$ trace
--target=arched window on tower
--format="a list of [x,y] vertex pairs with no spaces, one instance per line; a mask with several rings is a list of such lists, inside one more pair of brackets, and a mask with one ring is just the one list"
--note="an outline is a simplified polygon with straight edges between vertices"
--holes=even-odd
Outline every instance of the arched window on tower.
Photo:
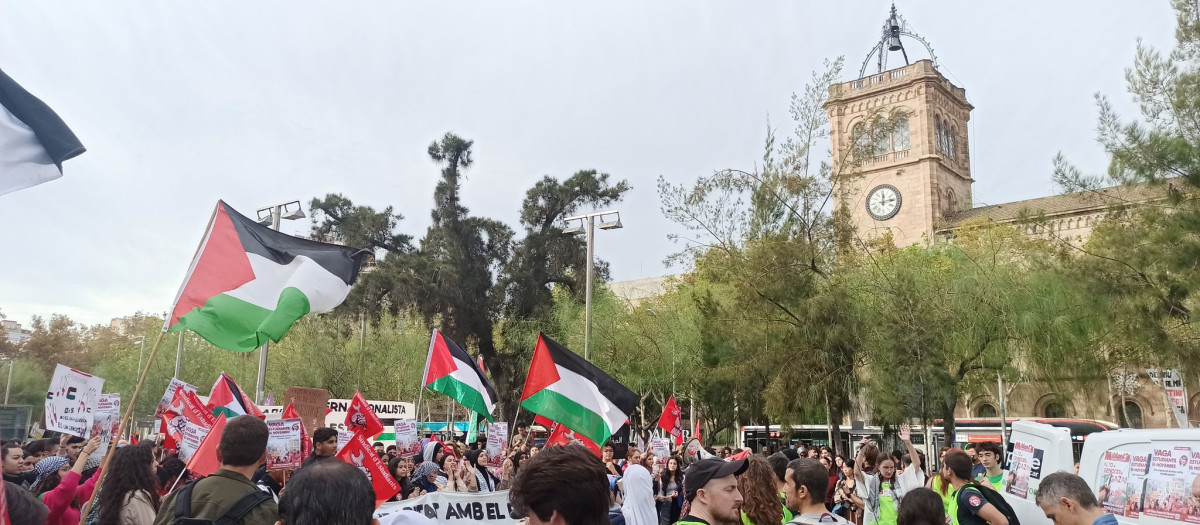
[[887,154],[892,151],[891,136],[888,119],[884,118],[880,118],[876,123],[872,130],[873,140],[873,155],[879,155]]
[[957,130],[956,126],[951,126],[948,136],[948,153],[951,158],[956,158],[956,144]]
[[862,153],[866,147],[870,144],[869,140],[870,138],[863,123],[864,122],[857,122],[852,128],[851,134],[852,140],[852,154],[855,156],[862,156]]
[[940,152],[944,151],[943,139],[944,137],[942,125],[940,117],[935,116],[935,135],[937,151]]
[[1049,402],[1044,408],[1044,417],[1049,418],[1063,418],[1067,417],[1065,407],[1062,403],[1056,402]]
[[892,147],[893,151],[903,151],[910,149],[910,135],[909,120],[907,116],[901,116],[895,119],[892,130]]
[[1132,401],[1126,400],[1123,404],[1123,409],[1119,415],[1120,426],[1123,428],[1131,428],[1138,429],[1143,428],[1142,410],[1138,404]]

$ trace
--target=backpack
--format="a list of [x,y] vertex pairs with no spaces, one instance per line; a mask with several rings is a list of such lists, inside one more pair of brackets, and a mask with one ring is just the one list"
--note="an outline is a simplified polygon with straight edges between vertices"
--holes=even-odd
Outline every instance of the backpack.
[[[1011,505],[1006,501],[1002,495],[990,486],[980,484],[974,481],[963,488],[971,487],[981,493],[988,503],[992,505],[1003,514],[1008,521],[1009,525],[1020,525],[1020,521]],[[960,504],[958,510],[959,515],[966,510]],[[961,518],[956,517],[957,521],[962,522]],[[954,496],[957,500],[958,495]]]
[[186,484],[179,492],[175,501],[175,514],[171,525],[232,525],[236,523],[263,502],[273,499],[270,495],[260,490],[256,489],[239,500],[216,521],[189,517],[191,513],[191,501],[192,491],[195,485],[199,480]]

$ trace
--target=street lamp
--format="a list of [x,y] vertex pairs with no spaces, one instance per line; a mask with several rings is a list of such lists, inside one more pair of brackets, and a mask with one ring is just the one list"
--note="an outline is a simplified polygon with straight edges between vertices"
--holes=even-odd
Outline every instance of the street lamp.
[[577,220],[578,224],[564,228],[564,233],[573,234],[579,234],[586,233],[587,260],[585,291],[585,319],[584,352],[585,360],[590,360],[590,339],[592,308],[592,295],[594,264],[594,231],[597,226],[596,218],[600,218],[598,227],[603,230],[619,229],[623,227],[618,210],[609,210],[576,216],[564,218],[564,222],[570,224]]
[[15,365],[15,358],[9,357],[7,360],[9,365],[8,378],[7,378],[4,401],[5,406],[9,404],[9,396],[14,365]]
[[[298,220],[306,217],[298,200],[281,203],[262,208],[257,211],[258,222],[269,227],[274,230],[279,231],[281,220]],[[269,340],[260,349],[260,356],[256,389],[256,403],[263,404],[264,398],[266,369],[269,346]],[[182,346],[182,339],[179,345]]]

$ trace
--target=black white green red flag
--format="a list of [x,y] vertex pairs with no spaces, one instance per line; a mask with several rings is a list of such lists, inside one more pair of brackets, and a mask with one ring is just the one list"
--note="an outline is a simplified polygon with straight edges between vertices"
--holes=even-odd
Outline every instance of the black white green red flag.
[[436,329],[432,334],[427,363],[422,385],[432,390],[443,393],[474,412],[484,415],[489,421],[493,421],[493,411],[498,399],[495,389],[484,373],[467,352]]
[[177,296],[164,329],[174,332],[191,330],[217,347],[234,351],[252,351],[270,340],[278,342],[298,319],[309,313],[328,312],[343,302],[358,275],[360,264],[369,253],[362,250],[293,237],[264,226],[240,214],[223,202],[219,201]]
[[520,407],[533,413],[543,416],[568,428],[598,444],[602,444],[628,421],[628,416],[638,404],[639,397],[594,365],[543,334],[540,333],[523,391]]
[[228,419],[241,415],[251,415],[260,419],[265,419],[265,415],[249,398],[227,374],[222,373],[212,388],[208,402],[208,407],[213,415],[219,416],[224,414]]

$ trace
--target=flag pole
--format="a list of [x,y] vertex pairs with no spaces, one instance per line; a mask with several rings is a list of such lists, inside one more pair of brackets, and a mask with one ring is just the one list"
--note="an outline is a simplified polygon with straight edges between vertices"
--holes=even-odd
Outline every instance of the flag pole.
[[[119,436],[123,434],[129,423],[136,405],[136,402],[166,331],[160,332],[154,343],[150,354],[133,393],[126,411],[120,422],[119,429],[116,435]],[[79,525],[84,525],[108,472],[107,468],[119,441],[115,439],[110,442],[109,448],[100,466],[101,476],[97,481],[87,505],[89,513],[81,513]]]

